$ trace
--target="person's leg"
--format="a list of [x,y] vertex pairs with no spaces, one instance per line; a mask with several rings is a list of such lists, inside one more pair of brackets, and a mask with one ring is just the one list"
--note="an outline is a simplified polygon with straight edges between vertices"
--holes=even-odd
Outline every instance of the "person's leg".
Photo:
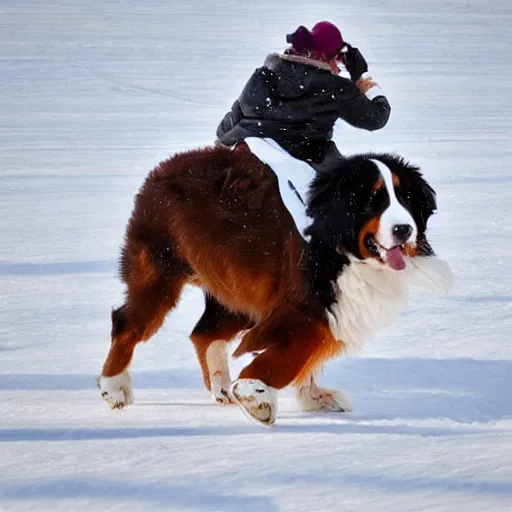
[[335,169],[339,167],[340,163],[346,159],[339,151],[336,145],[333,141],[327,141],[324,147],[323,159],[319,162],[314,162],[312,161],[308,162],[313,168],[317,172],[327,172]]

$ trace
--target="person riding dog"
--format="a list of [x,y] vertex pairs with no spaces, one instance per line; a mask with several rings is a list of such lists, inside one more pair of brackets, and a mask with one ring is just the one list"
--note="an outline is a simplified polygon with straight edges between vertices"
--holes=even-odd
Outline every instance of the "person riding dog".
[[[271,138],[294,157],[307,162],[317,170],[335,165],[337,159],[343,158],[332,139],[334,124],[339,118],[354,127],[369,130],[376,130],[385,126],[390,116],[390,106],[381,89],[368,74],[368,64],[358,49],[345,42],[338,28],[328,21],[321,21],[310,30],[300,25],[294,33],[287,35],[287,42],[291,45],[281,54],[269,54],[261,67],[257,68],[249,79],[240,96],[222,120],[217,129],[217,143],[231,147],[249,137]],[[351,79],[339,75],[341,66],[345,67]]]

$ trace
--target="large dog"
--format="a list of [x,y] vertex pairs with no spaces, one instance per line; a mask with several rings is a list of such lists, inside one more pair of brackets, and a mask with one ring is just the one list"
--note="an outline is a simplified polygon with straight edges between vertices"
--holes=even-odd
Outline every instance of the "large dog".
[[[251,417],[262,424],[273,424],[277,408],[277,391],[291,384],[296,387],[299,402],[304,410],[351,411],[350,401],[341,393],[317,387],[314,377],[324,363],[390,322],[404,304],[409,285],[415,282],[432,287],[449,287],[451,275],[446,263],[436,258],[426,236],[427,221],[436,207],[435,193],[416,168],[397,156],[386,154],[366,154],[349,157],[338,169],[319,173],[311,183],[306,201],[310,224],[303,237],[282,200],[275,173],[243,144],[237,150],[215,147],[179,153],[152,170],[136,197],[134,210],[128,224],[120,265],[121,278],[127,286],[125,304],[112,312],[111,346],[98,383],[103,396],[114,409],[133,402],[128,369],[136,343],[149,339],[161,326],[167,313],[175,307],[185,284],[194,284],[204,289],[206,308],[191,334],[206,385],[219,403],[235,402]],[[233,356],[251,353],[255,356],[232,384],[229,372],[227,346],[241,332],[245,333]]]

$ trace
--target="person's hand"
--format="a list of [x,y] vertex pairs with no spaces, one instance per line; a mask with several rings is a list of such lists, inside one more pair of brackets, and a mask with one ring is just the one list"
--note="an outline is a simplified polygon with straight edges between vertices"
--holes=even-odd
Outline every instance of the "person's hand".
[[356,85],[358,87],[362,94],[366,94],[370,89],[378,85],[373,79],[371,76],[367,76],[363,78],[362,77],[357,80]]
[[353,47],[349,44],[347,44],[347,51],[342,54],[342,60],[346,68],[350,75],[352,81],[357,82],[361,77],[364,73],[368,71],[368,67],[367,63],[365,59],[361,53],[358,48]]

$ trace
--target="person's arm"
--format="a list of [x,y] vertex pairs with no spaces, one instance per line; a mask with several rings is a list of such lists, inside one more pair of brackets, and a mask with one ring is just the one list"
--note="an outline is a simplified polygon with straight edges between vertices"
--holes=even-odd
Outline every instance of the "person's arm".
[[349,124],[355,127],[372,131],[384,127],[387,123],[390,116],[391,108],[383,92],[371,77],[362,77],[346,91],[345,100],[341,106],[339,117]]
[[376,130],[381,128],[386,125],[390,115],[391,108],[382,90],[368,73],[368,66],[366,61],[361,53],[358,49],[348,45],[348,50],[343,56],[343,62],[349,73],[352,81],[356,85],[347,92],[350,99],[347,105],[342,108],[340,117],[353,126],[369,130]]

